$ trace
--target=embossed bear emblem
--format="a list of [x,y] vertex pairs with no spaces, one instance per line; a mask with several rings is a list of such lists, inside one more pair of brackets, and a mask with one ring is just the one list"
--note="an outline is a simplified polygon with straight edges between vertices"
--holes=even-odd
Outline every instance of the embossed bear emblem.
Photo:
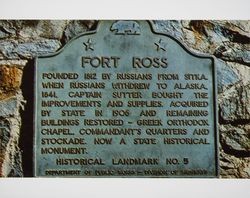
[[140,33],[140,26],[137,22],[133,21],[118,21],[114,23],[113,23],[110,29],[113,32],[115,32],[115,34],[120,35],[139,35]]

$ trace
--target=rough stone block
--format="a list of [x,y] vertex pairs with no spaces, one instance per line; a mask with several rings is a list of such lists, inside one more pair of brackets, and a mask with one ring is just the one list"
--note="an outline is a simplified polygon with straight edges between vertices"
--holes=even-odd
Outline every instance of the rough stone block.
[[61,45],[60,41],[52,39],[45,39],[41,40],[36,40],[32,42],[24,42],[20,43],[15,40],[1,41],[0,42],[0,51],[4,56],[7,59],[16,59],[23,58],[28,59],[33,58],[39,55],[42,55],[54,52],[59,49]]
[[231,122],[239,122],[239,125],[240,124],[242,120],[244,124],[247,119],[250,123],[250,84],[245,85],[241,82],[236,84],[224,92],[219,96],[219,100],[220,116],[222,120],[222,122],[230,123]]
[[228,65],[223,61],[217,59],[216,61],[217,77],[217,82],[218,92],[221,94],[224,88],[234,84],[239,81],[240,81],[240,78],[238,74]]
[[65,43],[74,37],[81,33],[85,32],[91,28],[95,23],[96,25],[96,21],[92,20],[87,21],[83,21],[73,20],[74,21],[70,21],[67,25],[63,33],[64,41]]
[[22,76],[22,70],[16,67],[12,67],[2,66],[0,68],[0,88],[6,90],[11,90],[20,88]]
[[250,158],[250,125],[246,125],[235,127],[231,125],[225,125],[220,127],[220,135],[221,143],[224,148],[225,149],[232,152],[233,154],[238,155],[243,155],[243,156],[248,154]]

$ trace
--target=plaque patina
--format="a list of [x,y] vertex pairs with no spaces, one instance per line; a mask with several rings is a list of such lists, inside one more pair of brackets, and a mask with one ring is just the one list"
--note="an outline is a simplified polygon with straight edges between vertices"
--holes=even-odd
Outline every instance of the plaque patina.
[[56,53],[36,59],[35,82],[35,175],[51,177],[216,177],[218,173],[216,118],[216,90],[214,61],[212,57],[192,53],[178,41],[170,36],[154,32],[151,22],[143,21],[100,21],[96,31],[84,33],[72,40],[62,49]]

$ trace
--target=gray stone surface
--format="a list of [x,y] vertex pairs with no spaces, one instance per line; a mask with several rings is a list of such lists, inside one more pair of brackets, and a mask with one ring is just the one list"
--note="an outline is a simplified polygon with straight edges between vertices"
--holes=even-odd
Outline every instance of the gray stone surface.
[[0,39],[3,39],[8,37],[10,35],[4,31],[3,32],[0,28]]
[[226,90],[220,95],[219,96],[219,102],[220,114],[222,121],[227,123],[234,122],[239,122],[240,125],[242,120],[244,124],[247,120],[247,122],[250,122],[250,84],[245,85],[241,82],[239,83],[238,83]]
[[227,61],[236,62],[250,66],[250,49],[248,46],[236,44],[234,43],[229,43],[227,42],[215,49],[214,55],[218,58],[222,58],[220,59]]
[[218,76],[217,83],[218,91],[220,94],[223,90],[223,88],[227,87],[234,84],[240,80],[240,77],[236,71],[231,67],[223,61],[218,59],[217,58],[215,65],[216,63],[217,75]]
[[9,123],[9,127],[6,131],[7,138],[8,137],[9,137],[4,145],[0,145],[3,148],[1,148],[3,156],[2,171],[1,175],[4,177],[19,177],[23,176],[22,163],[21,152],[18,146],[19,139],[20,133],[20,125],[21,127],[20,119],[16,118],[6,118],[6,119]]
[[63,32],[67,24],[67,21],[63,20],[45,20],[43,21],[38,21],[33,24],[26,24],[22,25],[20,29],[18,30],[19,32],[18,34],[20,38],[27,40],[33,40],[41,38],[51,39],[55,39],[59,40],[62,38]]
[[8,99],[7,99],[0,101],[0,117],[6,117],[15,116],[15,117],[19,116],[19,107],[24,108],[23,104],[25,103],[22,96],[20,92],[19,93],[19,94],[15,96]]
[[41,38],[57,39],[60,40],[62,36],[63,32],[64,29],[67,24],[67,20],[3,20],[1,21],[0,22],[0,30],[7,34],[12,38],[25,41],[35,40]]
[[249,155],[250,157],[250,125],[247,125],[235,127],[231,125],[227,125],[223,126],[223,124],[220,128],[220,134],[221,142],[225,148],[226,147],[229,150],[233,152],[237,153],[237,155]]
[[0,41],[0,50],[6,59],[20,59],[18,58],[27,59],[33,58],[36,56],[54,52],[59,49],[61,45],[60,41],[51,39],[45,39],[43,40],[37,40],[32,42],[22,43],[18,43],[18,42],[14,40],[4,41]]
[[220,174],[222,178],[250,178],[250,161],[249,157],[243,158],[236,157],[232,155],[225,153],[222,149],[220,152],[220,165],[221,169]]
[[1,170],[0,175],[3,177],[18,177],[23,176],[22,162],[21,153],[19,146],[19,140],[21,123],[21,119],[19,111],[24,107],[23,105],[25,101],[23,100],[22,93],[19,91],[17,95],[14,97],[0,101],[0,124],[1,132],[0,157],[0,164]]
[[68,42],[71,39],[79,34],[83,32],[85,32],[90,29],[91,29],[93,25],[98,23],[92,20],[86,21],[82,21],[72,20],[74,21],[69,21],[69,22],[66,27],[63,33],[64,37],[64,43]]
[[183,34],[181,21],[174,20],[170,20],[168,21],[153,21],[154,25],[155,31],[168,34],[175,37],[176,38],[180,39],[178,40],[183,40]]

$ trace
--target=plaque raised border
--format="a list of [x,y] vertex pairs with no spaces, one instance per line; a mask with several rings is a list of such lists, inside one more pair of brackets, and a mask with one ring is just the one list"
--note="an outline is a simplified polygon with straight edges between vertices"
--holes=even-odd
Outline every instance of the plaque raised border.
[[[216,73],[215,62],[215,58],[209,55],[201,54],[191,51],[188,47],[176,38],[168,34],[156,32],[153,27],[153,23],[151,21],[147,21],[148,24],[152,33],[152,34],[164,36],[168,37],[173,40],[189,54],[195,57],[199,58],[203,58],[210,59],[212,63],[211,67],[212,71],[212,77],[213,85],[212,83],[213,91],[213,101],[214,107],[213,105],[214,119],[214,152],[215,160],[214,158],[215,166],[215,175],[204,176],[207,177],[219,177],[218,143],[218,139],[217,125],[218,121],[216,100],[217,92]],[[36,141],[37,137],[37,108],[37,98],[39,97],[37,91],[37,86],[39,86],[37,83],[37,69],[38,65],[37,61],[38,59],[54,57],[62,53],[71,43],[79,38],[89,35],[96,34],[101,26],[100,24],[104,21],[100,21],[97,26],[96,30],[82,33],[72,39],[68,42],[60,49],[57,52],[42,56],[37,57],[35,63],[34,75],[35,87],[34,99],[35,104],[34,119],[34,159],[34,175],[38,177],[42,175],[37,174],[37,164],[36,159],[37,145]],[[140,35],[140,30],[135,21],[130,28],[125,25],[121,24],[115,24],[124,21],[114,21],[110,31],[118,35],[126,35],[124,34],[133,35]],[[135,175],[131,177],[204,177],[202,176],[192,176],[188,175],[182,176],[177,176],[173,175],[169,176],[153,176]],[[91,40],[87,40],[85,46],[87,50],[91,50]],[[159,40],[159,43],[155,43],[157,50],[164,50],[161,45],[161,40]],[[99,177],[97,176],[90,176],[82,175],[79,177]],[[115,175],[110,177],[122,177],[124,176],[119,176]],[[124,177],[130,177],[129,175]],[[132,31],[131,29],[132,26]],[[103,176],[106,177],[108,176]]]

